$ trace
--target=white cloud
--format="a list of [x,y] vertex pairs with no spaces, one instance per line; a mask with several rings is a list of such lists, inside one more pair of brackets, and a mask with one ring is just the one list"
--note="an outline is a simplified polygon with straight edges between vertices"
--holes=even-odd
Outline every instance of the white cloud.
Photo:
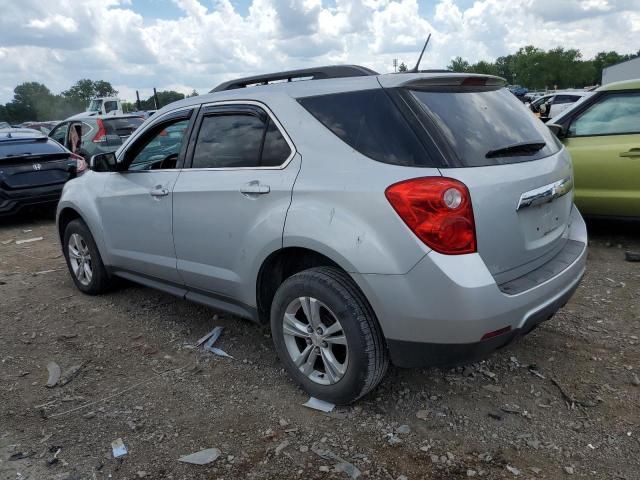
[[137,88],[146,99],[154,86],[160,89],[174,88],[187,93],[194,88],[203,93],[222,81],[237,76],[332,63],[358,63],[382,71],[390,71],[393,57],[413,66],[427,33],[434,34],[421,66],[425,68],[443,68],[454,56],[461,56],[472,62],[504,55],[530,43],[545,49],[560,46],[580,49],[587,58],[602,50],[632,51],[636,47],[629,41],[640,33],[640,0],[477,0],[465,8],[455,0],[433,0],[429,8],[420,0],[252,0],[246,15],[241,15],[228,0],[173,0],[182,14],[170,20],[144,18],[134,10],[136,0],[59,0],[55,2],[36,0],[0,0],[0,104],[11,100],[13,87],[25,81],[39,81],[58,93],[81,78],[104,79],[116,86],[124,98],[133,99]]

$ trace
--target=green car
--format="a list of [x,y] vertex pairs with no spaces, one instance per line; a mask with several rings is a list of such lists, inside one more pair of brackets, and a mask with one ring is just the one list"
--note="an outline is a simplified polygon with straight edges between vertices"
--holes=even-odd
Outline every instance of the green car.
[[575,189],[575,202],[583,214],[593,216],[640,218],[640,79],[608,84],[597,89],[594,94],[575,104],[573,108],[563,112],[547,124],[562,141],[570,153],[573,160]]

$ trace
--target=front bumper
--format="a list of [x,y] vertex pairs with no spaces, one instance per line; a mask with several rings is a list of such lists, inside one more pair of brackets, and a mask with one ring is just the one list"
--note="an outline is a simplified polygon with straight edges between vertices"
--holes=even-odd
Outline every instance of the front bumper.
[[[480,358],[529,331],[541,322],[549,318],[570,299],[584,274],[587,254],[587,239],[586,226],[578,210],[574,207],[567,238],[584,246],[569,266],[557,274],[522,292],[511,295],[502,291],[478,254],[451,256],[430,252],[406,275],[378,275],[358,274],[352,275],[374,308],[384,333],[393,363],[399,366],[451,365]],[[488,340],[481,340],[487,333],[509,328],[508,332]]]

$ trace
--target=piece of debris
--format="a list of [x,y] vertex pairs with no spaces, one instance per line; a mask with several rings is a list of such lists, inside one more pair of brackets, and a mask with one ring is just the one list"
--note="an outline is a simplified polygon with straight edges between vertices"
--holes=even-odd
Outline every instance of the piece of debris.
[[113,455],[114,458],[118,458],[123,456],[127,454],[128,452],[126,447],[124,444],[123,440],[120,438],[118,438],[111,443]]
[[33,231],[32,229],[23,229],[22,232],[25,233],[29,233]]
[[519,476],[521,472],[520,471],[520,470],[515,467],[509,466],[511,465],[506,465],[506,469],[515,476]]
[[20,240],[15,241],[16,246],[17,245],[34,242],[43,240],[43,237],[34,237],[32,238]]
[[5,240],[1,242],[0,243],[2,243],[2,245],[8,245],[8,244],[13,242],[13,239],[7,239],[9,240]]
[[430,412],[428,411],[430,410],[420,410],[416,412],[416,416],[418,419],[425,420],[425,421],[428,420]]
[[491,418],[499,421],[503,419],[503,418],[500,414],[492,412],[488,412],[488,416]]
[[25,459],[31,457],[33,454],[33,452],[16,452],[11,455],[8,460],[11,461],[15,461]]
[[327,413],[331,412],[335,408],[335,404],[330,403],[316,398],[311,396],[308,401],[302,405],[306,407]]
[[206,335],[199,339],[195,346],[199,346],[206,341],[203,346],[204,350],[208,351],[218,356],[224,357],[233,358],[233,357],[222,350],[213,346],[215,342],[219,339],[223,329],[223,327],[217,326],[210,332]]
[[70,382],[78,373],[82,369],[85,364],[83,363],[71,367],[64,372],[58,382],[60,386],[63,386]]
[[573,475],[575,472],[573,467],[571,466],[565,466],[564,469],[565,473],[567,473],[569,475]]
[[640,252],[625,251],[625,260],[629,262],[640,262]]
[[483,388],[483,389],[493,393],[502,393],[502,387],[495,385],[485,385],[481,387]]
[[406,434],[410,433],[410,427],[407,425],[401,425],[396,429],[396,433],[401,434]]
[[579,405],[585,407],[593,407],[597,406],[597,402],[585,401],[581,401],[576,399],[568,393],[565,389],[555,378],[551,377],[550,379],[552,383],[556,386],[565,400],[571,408],[575,405]]
[[221,455],[221,451],[216,448],[209,448],[211,449],[206,449],[181,457],[177,460],[180,462],[193,464],[198,465],[205,465],[211,463],[217,459]]
[[280,454],[282,450],[289,446],[290,442],[287,440],[285,440],[282,442],[276,447],[274,452],[276,456]]
[[49,362],[47,366],[49,377],[46,385],[48,388],[52,388],[56,386],[56,385],[60,379],[61,375],[61,369],[59,365],[55,362]]
[[640,379],[637,374],[634,373],[632,379],[631,383],[635,386],[640,386]]
[[361,472],[356,466],[349,462],[344,461],[335,465],[334,468],[337,472],[341,472],[346,474],[352,479],[356,479],[361,476]]
[[220,336],[224,328],[220,326],[216,326],[213,330],[206,334],[197,341],[195,345],[197,347],[201,345],[206,341],[212,338],[213,338],[213,343],[215,343]]

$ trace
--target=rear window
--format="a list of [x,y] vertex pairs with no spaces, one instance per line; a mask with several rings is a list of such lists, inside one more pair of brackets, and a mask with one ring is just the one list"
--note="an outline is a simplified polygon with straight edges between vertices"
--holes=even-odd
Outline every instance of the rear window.
[[555,137],[543,123],[538,119],[512,94],[505,88],[497,90],[483,91],[410,91],[431,117],[458,157],[460,165],[466,167],[483,166],[514,163],[540,159],[558,152],[561,146]]
[[130,136],[144,121],[141,117],[127,117],[125,118],[120,118],[104,119],[103,121],[107,136],[108,135]]
[[65,153],[65,150],[57,142],[49,141],[47,137],[35,140],[31,139],[17,140],[4,140],[0,139],[0,159],[6,159],[29,156],[34,156]]
[[362,154],[380,162],[399,165],[420,167],[429,165],[429,158],[422,145],[402,114],[383,89],[370,90],[333,94],[303,98],[298,101],[318,120],[347,144]]

